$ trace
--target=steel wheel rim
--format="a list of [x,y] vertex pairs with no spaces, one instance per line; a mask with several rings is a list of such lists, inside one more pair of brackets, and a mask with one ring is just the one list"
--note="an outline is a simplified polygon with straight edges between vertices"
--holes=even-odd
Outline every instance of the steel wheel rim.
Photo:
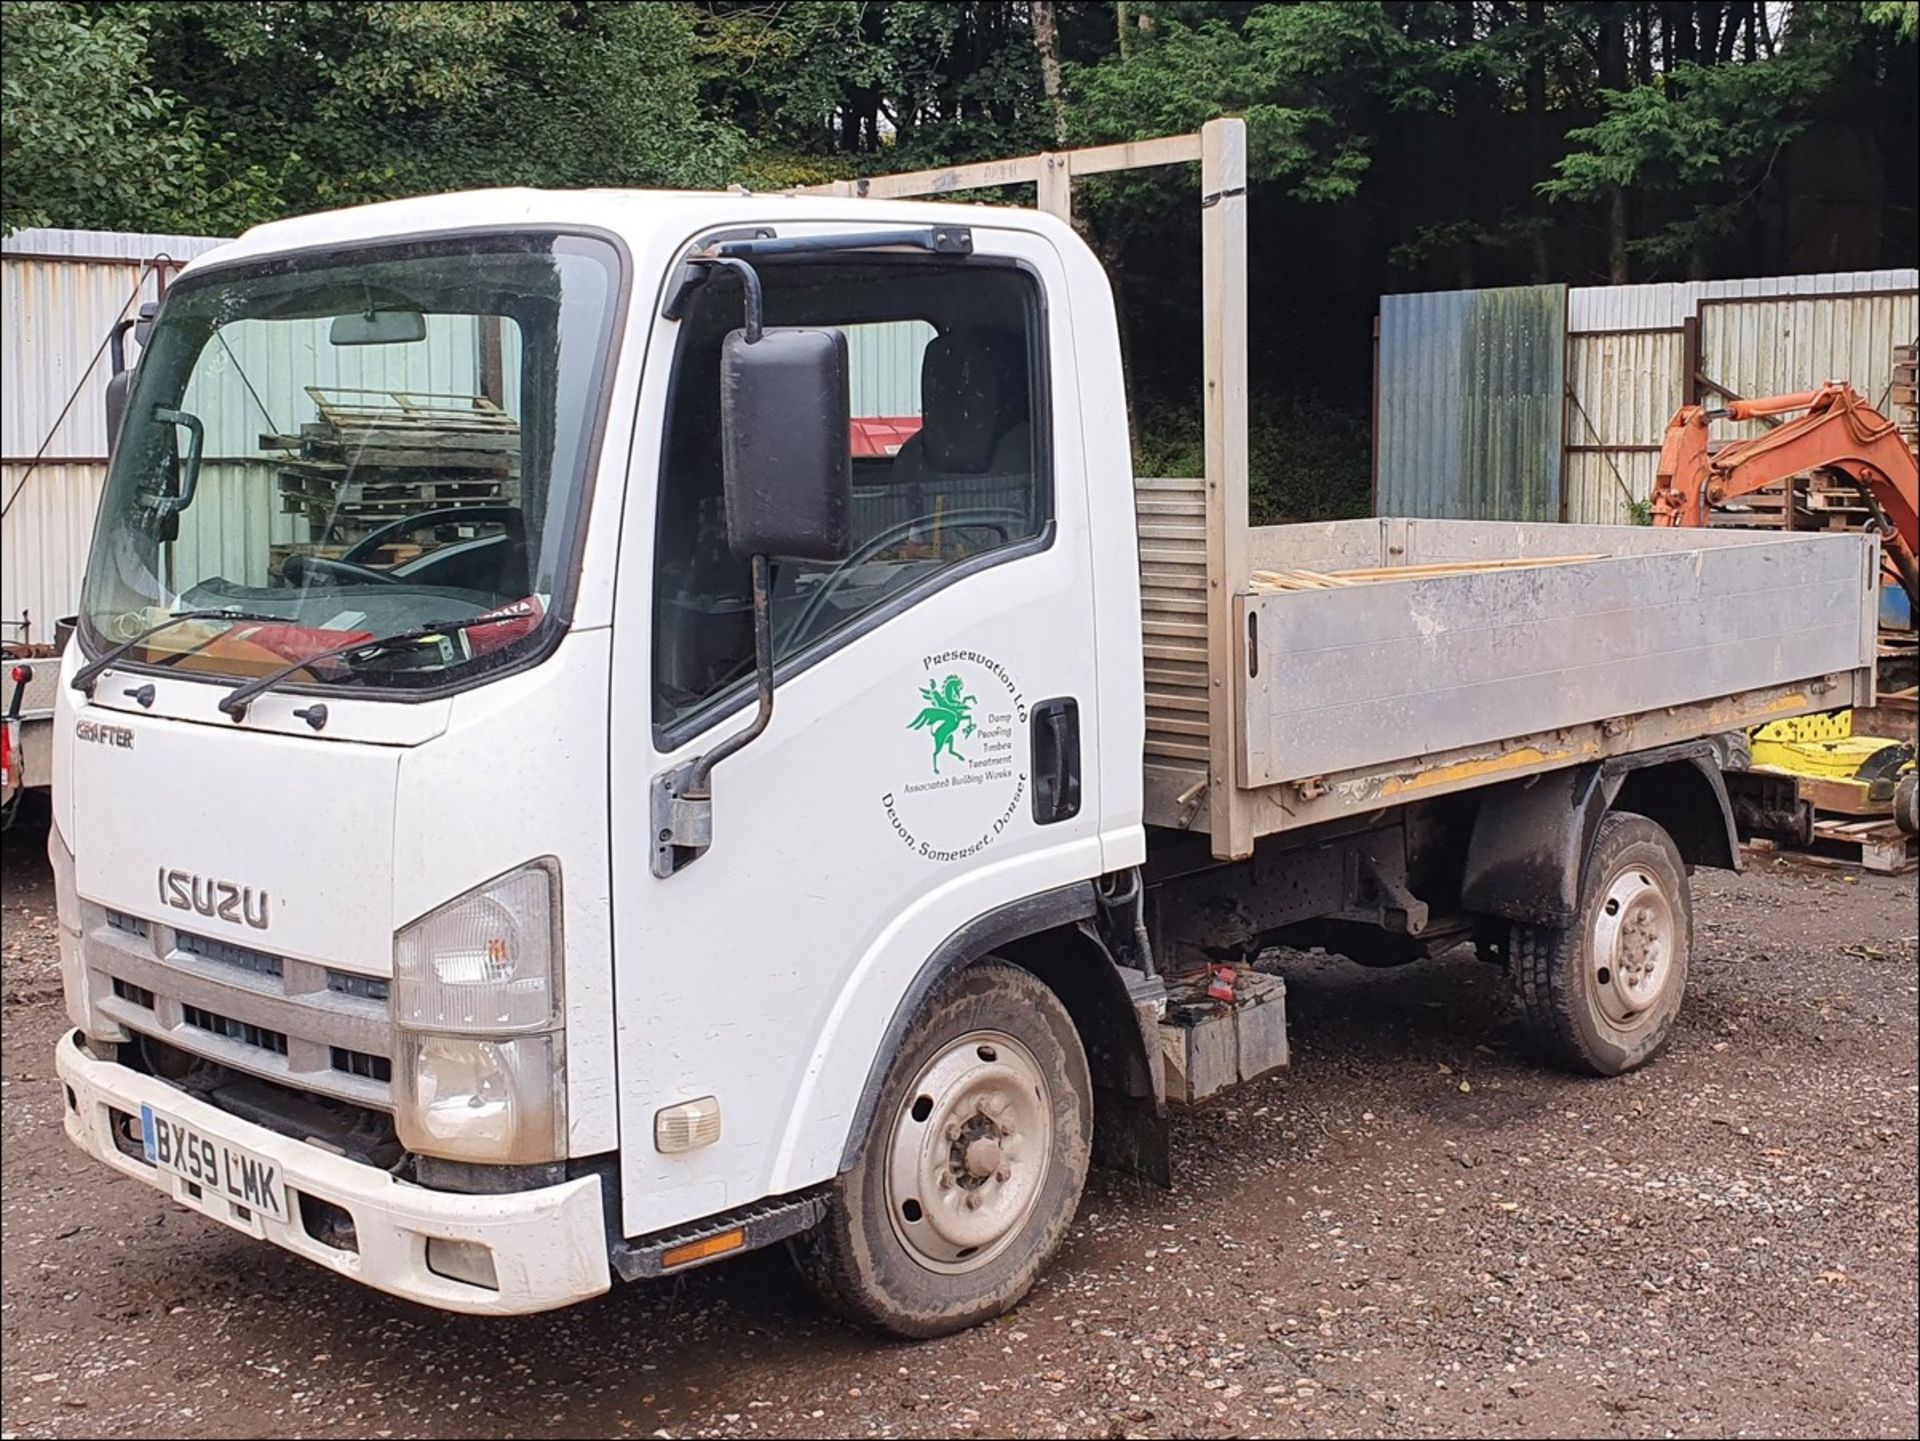
[[1630,865],[1613,876],[1595,913],[1587,979],[1594,999],[1608,1023],[1621,1030],[1632,1030],[1646,1021],[1658,1008],[1674,971],[1677,946],[1677,924],[1674,904],[1647,868]]
[[938,1272],[958,1275],[989,1264],[1020,1234],[1037,1205],[1052,1168],[1053,1113],[1042,1068],[1026,1046],[1006,1033],[976,1030],[949,1043],[917,1074],[889,1130],[886,1158],[886,1204],[895,1235],[917,1264]]

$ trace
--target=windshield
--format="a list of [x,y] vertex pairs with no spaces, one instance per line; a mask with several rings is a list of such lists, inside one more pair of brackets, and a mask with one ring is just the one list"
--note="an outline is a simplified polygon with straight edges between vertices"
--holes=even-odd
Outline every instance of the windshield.
[[[514,234],[445,239],[305,256],[184,278],[171,292],[134,379],[102,500],[82,602],[84,630],[97,647],[119,644],[160,625],[128,658],[190,671],[251,678],[314,655],[313,682],[436,687],[529,651],[569,582],[579,510],[617,307],[619,256],[608,242],[576,235]],[[319,661],[318,653],[424,626],[446,626],[450,633]],[[171,614],[229,609],[247,618],[200,618],[162,627]]]

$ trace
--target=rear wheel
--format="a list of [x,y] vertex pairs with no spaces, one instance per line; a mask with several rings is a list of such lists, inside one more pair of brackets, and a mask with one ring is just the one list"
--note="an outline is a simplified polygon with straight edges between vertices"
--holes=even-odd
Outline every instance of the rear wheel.
[[831,1304],[856,1319],[906,1337],[929,1337],[962,1329],[1003,1313],[1022,1299],[1063,1241],[1078,1202],[1090,1158],[1092,1103],[1087,1062],[1071,1019],[1052,991],[1025,970],[992,960],[967,969],[935,994],[916,1018],[887,1077],[858,1160],[837,1182],[829,1217],[794,1246],[802,1271]]
[[1510,967],[1528,1037],[1544,1058],[1567,1069],[1597,1075],[1619,1075],[1652,1059],[1667,1043],[1684,996],[1692,938],[1691,898],[1685,868],[1668,834],[1654,822],[1633,813],[1617,812],[1605,817],[1584,870],[1577,921],[1567,928],[1517,923],[1513,928]]

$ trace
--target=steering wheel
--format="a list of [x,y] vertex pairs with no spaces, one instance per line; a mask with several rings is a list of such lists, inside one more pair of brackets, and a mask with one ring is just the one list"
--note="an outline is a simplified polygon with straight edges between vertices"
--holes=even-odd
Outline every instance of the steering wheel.
[[817,585],[784,638],[786,649],[796,648],[806,640],[830,599],[843,587],[856,569],[918,531],[938,526],[942,529],[986,528],[994,531],[1003,546],[1031,523],[1027,514],[1009,509],[984,507],[913,517],[882,529],[859,545]]
[[362,584],[395,584],[397,579],[392,574],[346,560],[305,553],[295,553],[288,556],[281,566],[281,575],[288,583],[304,587],[313,581],[329,585]]
[[520,507],[494,504],[482,505],[467,504],[430,509],[382,525],[354,544],[340,559],[347,563],[356,563],[377,554],[384,545],[427,525],[463,523],[476,524],[495,522],[500,524],[514,542],[525,543],[525,516]]
[[362,563],[364,557],[374,556],[390,541],[429,524],[499,522],[515,542],[524,542],[525,527],[524,514],[518,507],[494,505],[465,505],[430,509],[382,525],[352,545],[339,559],[298,552],[288,556],[281,566],[281,575],[289,584],[303,586],[314,580],[324,584],[396,584],[402,579],[391,571],[377,569]]

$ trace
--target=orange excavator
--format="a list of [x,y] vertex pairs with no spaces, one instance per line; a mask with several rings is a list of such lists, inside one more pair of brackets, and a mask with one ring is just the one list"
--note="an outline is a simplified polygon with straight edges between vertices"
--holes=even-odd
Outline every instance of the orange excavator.
[[[1883,560],[1920,612],[1920,466],[1892,423],[1846,383],[1830,381],[1813,391],[1755,399],[1733,399],[1723,408],[1685,405],[1668,424],[1650,505],[1655,526],[1705,526],[1709,509],[1801,472],[1826,468],[1849,477],[1866,500],[1881,536]],[[1708,450],[1708,427],[1715,420],[1761,420],[1802,412],[1760,436]]]

